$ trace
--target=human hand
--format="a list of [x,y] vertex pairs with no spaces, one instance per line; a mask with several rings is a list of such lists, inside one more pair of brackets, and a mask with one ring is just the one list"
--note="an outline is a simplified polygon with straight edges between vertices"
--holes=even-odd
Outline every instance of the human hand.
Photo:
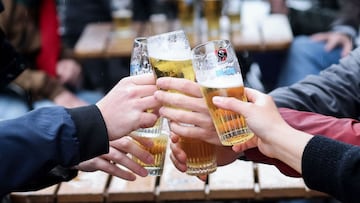
[[[153,95],[157,88],[155,85],[155,79],[153,74],[143,74],[139,75],[126,77],[119,81],[100,101],[96,103],[104,119],[110,140],[116,139],[128,134],[135,129],[150,127],[155,124],[158,117],[159,117],[157,113],[160,106],[160,102],[156,100]],[[153,112],[148,112],[147,109],[153,109]]]
[[311,36],[311,40],[312,39],[316,41],[324,41],[326,42],[325,49],[326,51],[330,51],[334,49],[334,48],[338,46],[342,47],[341,57],[342,56],[343,57],[349,54],[353,48],[353,44],[351,38],[348,36],[342,33],[338,32],[326,32],[324,33],[318,33]]
[[[127,154],[131,154],[131,155],[136,157],[145,163],[149,163],[150,164],[154,162],[152,155],[137,144],[130,138],[130,137],[126,136],[119,139],[110,142],[110,146],[109,153],[92,159],[87,161],[82,162],[74,168],[82,171],[89,172],[93,172],[99,170],[120,178],[131,181],[135,180],[136,178],[135,174],[144,177],[148,175],[148,171],[130,158]],[[151,147],[153,143],[148,139],[136,139],[140,144],[147,147]]]
[[[271,96],[265,94],[253,89],[246,88],[245,92],[249,102],[245,102],[231,97],[218,97],[220,96],[213,97],[213,103],[220,108],[228,109],[243,115],[244,116],[249,127],[258,138],[252,140],[252,142],[257,142],[260,151],[267,156],[272,158],[276,158],[285,162],[297,171],[301,171],[301,161],[302,153],[308,141],[311,139],[312,135],[302,132],[291,127],[282,119]],[[245,149],[244,144],[237,144],[231,148],[236,152]]]
[[82,74],[81,76],[82,70],[80,64],[75,61],[76,60],[70,59],[62,59],[57,62],[56,70],[57,76],[59,80],[62,84],[68,84],[74,87],[78,87],[80,84],[82,80]]
[[[205,102],[202,96],[199,85],[192,81],[186,79],[166,77],[157,78],[157,87],[162,90],[156,91],[154,95],[156,99],[162,102],[164,106],[160,108],[159,113],[170,121],[171,137],[170,147],[172,151],[170,157],[175,166],[179,171],[184,172],[186,171],[186,155],[179,145],[179,136],[195,138],[214,144],[217,148],[217,163],[219,166],[228,164],[236,160],[240,153],[232,151],[230,147],[226,147],[222,145],[217,134]],[[183,94],[165,91],[170,89],[182,92]],[[183,125],[180,123],[189,123],[194,125]]]
[[[182,78],[162,77],[157,79],[156,85],[161,90],[155,91],[154,97],[163,104],[159,111],[160,115],[168,119],[170,124],[170,128],[172,132],[178,135],[200,139],[216,145],[221,145],[207,107],[201,93],[199,85],[192,81]],[[181,92],[182,94],[166,91],[169,90],[175,90]],[[183,125],[183,123],[187,123],[192,125]]]

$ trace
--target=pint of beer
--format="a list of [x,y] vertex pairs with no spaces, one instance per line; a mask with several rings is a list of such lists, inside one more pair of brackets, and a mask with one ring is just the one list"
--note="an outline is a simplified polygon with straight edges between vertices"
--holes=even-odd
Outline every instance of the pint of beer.
[[132,34],[131,27],[133,13],[132,12],[131,5],[131,1],[129,0],[111,0],[112,17],[114,26],[115,33],[120,36],[129,36]]
[[[150,175],[158,176],[162,174],[165,157],[168,140],[169,132],[166,127],[167,123],[165,118],[160,117],[157,121],[153,127],[145,128],[140,128],[132,132],[131,135],[136,139],[152,139],[154,145],[150,148],[144,148],[148,151],[154,156],[155,162],[152,164],[145,164],[135,157],[132,158],[147,170]],[[132,53],[130,61],[130,75],[149,74],[154,74],[150,64],[148,56],[147,49],[146,38],[139,37],[134,40]],[[151,109],[147,110],[151,112]]]
[[[149,57],[151,65],[155,73],[156,77],[170,77],[185,78],[193,81],[195,80],[195,76],[192,65],[191,54],[191,49],[184,31],[174,31],[172,32],[166,33],[149,37],[147,41]],[[181,137],[180,141],[180,145],[187,155],[187,169],[186,173],[190,175],[203,175],[211,173],[217,169],[215,149],[214,145],[195,139]],[[187,126],[192,124],[183,124]]]
[[213,104],[212,99],[215,96],[235,97],[236,98],[243,101],[248,101],[244,93],[244,87],[240,67],[235,53],[228,40],[217,40],[205,43],[198,46],[193,49],[193,64],[196,75],[196,81],[200,84],[202,92],[207,104],[209,111],[222,144],[229,146],[247,141],[254,135],[248,127],[243,116],[231,111],[218,108]]
[[193,32],[194,21],[195,17],[194,0],[177,0],[178,13],[178,17],[180,21],[182,27],[187,33]]
[[220,30],[220,18],[222,14],[222,0],[203,0],[203,13],[207,23],[208,34],[210,38],[218,37]]

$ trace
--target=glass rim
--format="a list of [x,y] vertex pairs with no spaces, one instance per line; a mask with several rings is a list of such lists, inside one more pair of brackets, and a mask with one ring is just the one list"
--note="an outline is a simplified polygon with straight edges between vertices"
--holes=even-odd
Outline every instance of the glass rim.
[[177,35],[175,34],[180,33],[184,34],[185,37],[186,35],[186,34],[184,30],[180,29],[181,30],[178,30],[167,32],[154,35],[148,37],[147,39],[150,40],[148,39],[152,40],[150,39],[160,38],[164,36]]
[[226,39],[215,39],[217,40],[212,40],[196,45],[193,49],[192,48],[193,52],[197,49],[202,48],[200,47],[205,47],[210,44],[215,44],[219,42],[225,42],[226,46],[223,48],[226,48],[231,47],[231,43],[230,40]]

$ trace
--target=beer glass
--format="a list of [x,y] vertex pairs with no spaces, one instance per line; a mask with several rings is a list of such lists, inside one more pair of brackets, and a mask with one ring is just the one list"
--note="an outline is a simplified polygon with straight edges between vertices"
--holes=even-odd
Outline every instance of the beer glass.
[[241,16],[243,0],[227,0],[223,3],[225,3],[224,8],[224,14],[227,15],[230,21],[232,31],[239,31],[241,26]]
[[[185,78],[193,81],[195,80],[195,76],[192,65],[191,54],[191,49],[188,40],[184,31],[179,30],[149,37],[147,40],[149,59],[152,67],[157,77],[168,77]],[[190,175],[203,175],[211,173],[215,171],[217,166],[216,161],[215,146],[211,144],[195,139],[181,137],[180,141],[180,145],[187,155],[187,169],[186,173]],[[192,124],[183,124],[187,126]]]
[[[144,148],[148,151],[153,155],[155,160],[153,164],[146,164],[141,161],[135,157],[132,159],[148,170],[149,175],[158,176],[162,174],[168,140],[169,132],[166,127],[167,123],[164,118],[160,117],[157,121],[153,127],[145,128],[140,128],[130,134],[136,139],[152,139],[153,143],[153,146],[149,148]],[[130,66],[130,75],[149,74],[153,74],[151,66],[148,59],[146,43],[146,38],[140,37],[134,39],[133,49],[131,57]]]
[[231,111],[218,108],[213,104],[212,99],[215,96],[219,96],[234,97],[243,101],[247,101],[244,91],[243,81],[239,63],[238,62],[235,52],[232,47],[230,41],[226,40],[215,40],[196,46],[192,51],[192,57],[194,70],[196,75],[196,79],[201,88],[202,93],[207,104],[211,116],[219,137],[222,144],[229,146],[247,141],[255,134],[249,129],[243,116]]
[[207,22],[207,26],[208,32],[209,37],[212,38],[218,37],[218,36],[220,32],[220,18],[222,14],[222,0],[203,0],[203,13],[205,18]]
[[119,36],[123,37],[127,37],[131,35],[132,33],[131,29],[132,15],[133,15],[131,7],[131,1],[129,0],[111,0],[111,2],[112,16],[115,29],[115,33]]
[[177,0],[178,12],[178,17],[180,21],[182,27],[187,33],[191,33],[193,32],[193,28],[195,15],[194,4],[194,0]]

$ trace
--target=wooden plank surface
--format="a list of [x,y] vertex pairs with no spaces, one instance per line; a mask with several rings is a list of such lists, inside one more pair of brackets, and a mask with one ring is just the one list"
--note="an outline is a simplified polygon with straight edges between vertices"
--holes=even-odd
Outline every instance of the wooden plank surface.
[[21,203],[40,203],[55,202],[56,200],[56,192],[58,188],[58,185],[54,185],[37,191],[21,192],[16,192],[11,194],[11,200],[12,202]]
[[257,164],[257,171],[259,187],[260,192],[259,193],[259,198],[279,198],[302,197],[307,197],[307,192],[305,188],[305,185],[302,178],[295,178],[286,176],[279,171],[275,166],[271,165],[261,164]]
[[[274,14],[260,20],[251,22],[244,22],[240,31],[229,34],[229,37],[236,51],[269,51],[286,49],[290,44],[293,38],[288,19],[285,15],[278,14]],[[112,30],[112,23],[94,23],[87,25],[79,40],[76,44],[74,52],[76,57],[80,58],[115,57],[130,57],[133,43],[134,36],[126,38],[114,34]],[[193,46],[199,44],[196,42],[190,42]]]
[[161,201],[166,200],[174,201],[175,200],[204,200],[206,195],[205,194],[205,183],[199,179],[195,176],[190,176],[177,170],[169,158],[169,156],[165,156],[167,157],[164,164],[165,165],[164,170],[159,183],[157,194],[157,200]]
[[149,176],[145,177],[139,177],[134,181],[127,181],[116,177],[112,177],[107,193],[107,202],[117,202],[121,201],[136,202],[153,201],[155,200],[156,184],[157,177],[153,176]]
[[251,162],[242,161],[238,160],[229,165],[225,166],[218,167],[217,171],[209,176],[209,199],[255,199],[255,187],[254,172],[253,163]]
[[108,42],[112,28],[112,24],[110,23],[91,23],[86,26],[84,30],[74,48],[74,53],[76,57],[81,58],[93,58],[104,57],[105,52],[108,45]]
[[58,203],[81,202],[102,202],[104,199],[104,192],[106,188],[109,177],[109,175],[101,171],[94,172],[79,172],[78,176],[69,182],[65,182],[61,183],[59,190],[57,194],[58,199]]

